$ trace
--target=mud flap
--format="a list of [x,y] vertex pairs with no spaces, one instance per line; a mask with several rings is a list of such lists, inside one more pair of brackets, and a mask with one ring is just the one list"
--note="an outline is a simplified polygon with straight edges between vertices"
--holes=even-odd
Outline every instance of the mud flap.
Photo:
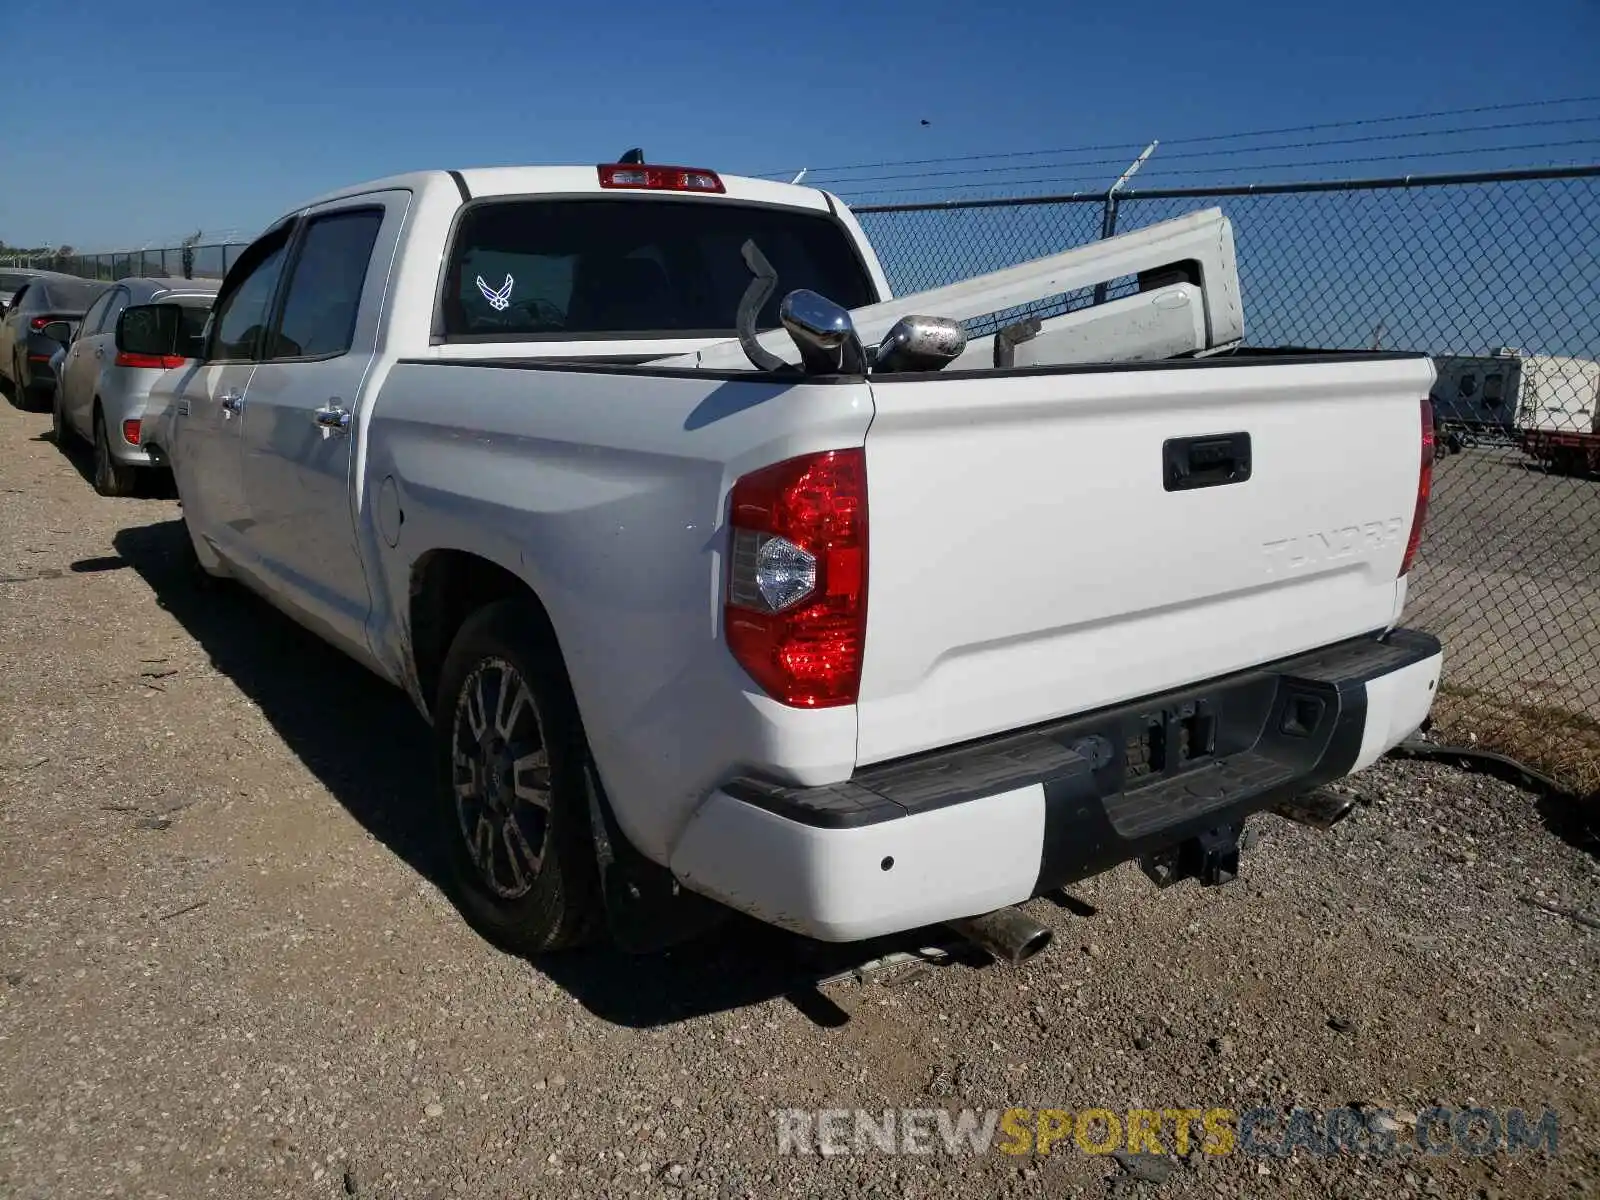
[[627,954],[651,954],[689,940],[721,924],[732,912],[724,906],[682,887],[670,871],[639,854],[619,827],[592,764],[586,768],[588,802],[607,925],[614,943]]

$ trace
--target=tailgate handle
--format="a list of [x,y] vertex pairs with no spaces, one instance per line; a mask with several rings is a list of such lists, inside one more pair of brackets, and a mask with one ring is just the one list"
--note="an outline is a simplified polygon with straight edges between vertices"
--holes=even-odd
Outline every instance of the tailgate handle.
[[1169,439],[1163,443],[1164,489],[1169,492],[1237,483],[1249,480],[1251,473],[1251,439],[1247,432]]

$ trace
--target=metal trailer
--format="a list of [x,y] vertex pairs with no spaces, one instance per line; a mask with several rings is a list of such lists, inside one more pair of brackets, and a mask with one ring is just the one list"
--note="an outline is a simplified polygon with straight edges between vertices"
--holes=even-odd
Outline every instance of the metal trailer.
[[1523,358],[1517,412],[1518,441],[1523,451],[1557,473],[1575,475],[1600,471],[1600,361],[1570,357],[1530,356]]
[[1504,348],[1491,355],[1432,355],[1437,377],[1432,393],[1438,422],[1441,428],[1462,435],[1470,444],[1484,441],[1505,444],[1513,442],[1516,436],[1517,399],[1522,383],[1522,357],[1514,349]]

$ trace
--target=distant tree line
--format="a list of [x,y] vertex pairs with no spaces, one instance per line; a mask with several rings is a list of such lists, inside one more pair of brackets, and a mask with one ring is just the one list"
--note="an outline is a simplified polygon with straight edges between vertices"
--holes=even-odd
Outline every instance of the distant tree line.
[[72,245],[62,245],[58,247],[41,246],[29,247],[13,246],[0,239],[0,255],[7,257],[71,257],[77,252]]

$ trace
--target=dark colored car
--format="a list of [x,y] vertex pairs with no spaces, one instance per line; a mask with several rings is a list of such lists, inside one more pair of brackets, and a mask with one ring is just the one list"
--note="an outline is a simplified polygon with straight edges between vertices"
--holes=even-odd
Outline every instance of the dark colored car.
[[9,378],[15,399],[26,406],[43,407],[49,403],[57,382],[49,363],[59,346],[70,342],[89,306],[111,285],[107,282],[84,280],[67,276],[38,276],[27,281],[15,294],[0,323],[0,373]]
[[17,291],[36,278],[57,273],[38,269],[17,267],[0,269],[0,318],[10,306]]

